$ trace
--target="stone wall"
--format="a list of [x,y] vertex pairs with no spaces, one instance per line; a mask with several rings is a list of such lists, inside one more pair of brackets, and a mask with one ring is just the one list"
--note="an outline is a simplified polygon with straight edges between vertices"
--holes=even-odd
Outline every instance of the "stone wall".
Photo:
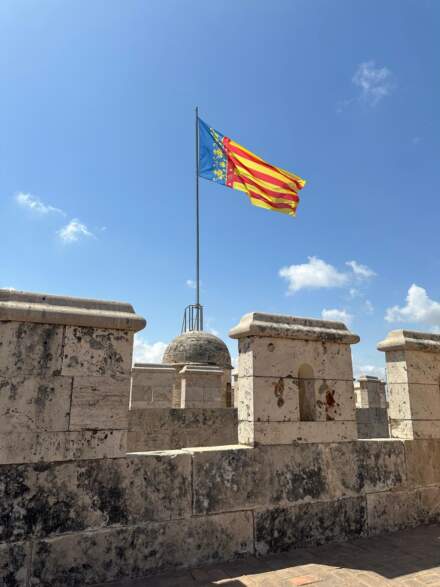
[[393,334],[379,347],[387,353],[388,380],[393,384],[389,398],[397,419],[392,440],[356,440],[350,345],[359,339],[342,324],[284,316],[248,314],[232,332],[240,341],[238,404],[242,445],[125,453],[129,417],[135,419],[132,430],[142,430],[142,415],[128,414],[129,383],[133,333],[146,323],[128,304],[0,291],[0,583],[10,587],[79,587],[120,579],[146,576],[170,569],[284,551],[289,548],[350,539],[440,520],[440,406],[438,395],[440,336],[402,331]]
[[356,408],[356,415],[358,438],[362,439],[373,438],[389,438],[389,433],[388,412],[387,408],[373,407],[366,407],[364,408]]
[[128,452],[177,449],[189,447],[226,445],[237,444],[238,438],[237,410],[232,408],[191,408],[179,409],[152,408],[140,410],[133,410],[129,411],[128,436]]
[[385,440],[319,444],[315,443],[257,447],[217,447],[128,455],[122,458],[0,466],[0,485],[3,495],[0,505],[0,579],[5,585],[61,587],[91,585],[127,577],[138,577],[180,567],[193,566],[253,555],[281,552],[289,548],[345,540],[440,520],[440,440]]
[[125,455],[128,423],[128,405],[134,332],[144,327],[146,320],[136,315],[130,304],[64,297],[5,290],[0,290],[0,463],[25,463],[43,461],[59,461],[108,457]]

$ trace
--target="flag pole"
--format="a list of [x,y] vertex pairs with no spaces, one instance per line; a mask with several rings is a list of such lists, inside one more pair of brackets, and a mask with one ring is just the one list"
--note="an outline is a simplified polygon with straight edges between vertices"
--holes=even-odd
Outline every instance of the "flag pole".
[[200,252],[199,219],[199,141],[198,106],[195,107],[195,147],[196,167],[195,165],[196,173],[196,324],[197,330],[203,330],[203,318],[201,318],[200,309]]

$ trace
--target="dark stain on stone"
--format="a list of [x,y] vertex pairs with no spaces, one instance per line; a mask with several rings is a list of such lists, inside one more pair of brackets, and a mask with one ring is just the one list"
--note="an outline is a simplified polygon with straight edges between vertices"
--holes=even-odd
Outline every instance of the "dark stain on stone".
[[25,465],[5,465],[0,467],[0,541],[7,540],[15,540],[23,538],[28,532],[27,526],[23,518],[23,513],[27,508],[27,503],[31,490],[27,473],[29,468]]
[[284,405],[285,401],[283,396],[284,392],[284,381],[282,377],[278,381],[273,383],[274,390],[274,394],[277,399],[277,406],[280,408]]
[[44,409],[46,406],[46,402],[51,402],[55,395],[55,389],[53,385],[43,384],[38,385],[37,393],[35,399],[35,403],[40,409]]
[[333,502],[302,504],[289,508],[275,508],[256,514],[256,541],[257,551],[261,550],[266,553],[274,553],[286,551],[292,548],[298,548],[362,536],[366,530],[366,506],[364,498],[349,498]]
[[103,513],[106,519],[107,524],[128,523],[128,507],[126,501],[126,497],[123,487],[121,474],[116,465],[110,461],[105,461],[102,466],[97,466],[93,463],[85,462],[84,467],[78,475],[78,481],[79,487],[88,493],[92,503],[92,508]]

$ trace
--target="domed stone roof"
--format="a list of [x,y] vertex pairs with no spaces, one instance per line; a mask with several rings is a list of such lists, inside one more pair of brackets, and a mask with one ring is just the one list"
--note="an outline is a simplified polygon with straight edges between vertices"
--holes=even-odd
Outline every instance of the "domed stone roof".
[[176,337],[167,347],[164,353],[162,362],[165,364],[183,365],[191,363],[214,365],[224,368],[232,368],[230,354],[227,347],[223,341],[214,335],[210,333],[202,331],[190,331]]

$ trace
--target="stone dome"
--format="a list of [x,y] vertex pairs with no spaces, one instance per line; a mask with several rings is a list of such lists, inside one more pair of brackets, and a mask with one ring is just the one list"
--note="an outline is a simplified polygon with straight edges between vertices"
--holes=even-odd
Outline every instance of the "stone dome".
[[213,334],[203,331],[190,331],[176,337],[167,347],[164,353],[162,362],[165,364],[184,365],[192,363],[201,364],[213,365],[228,369],[232,369],[230,354],[227,347],[224,342]]

